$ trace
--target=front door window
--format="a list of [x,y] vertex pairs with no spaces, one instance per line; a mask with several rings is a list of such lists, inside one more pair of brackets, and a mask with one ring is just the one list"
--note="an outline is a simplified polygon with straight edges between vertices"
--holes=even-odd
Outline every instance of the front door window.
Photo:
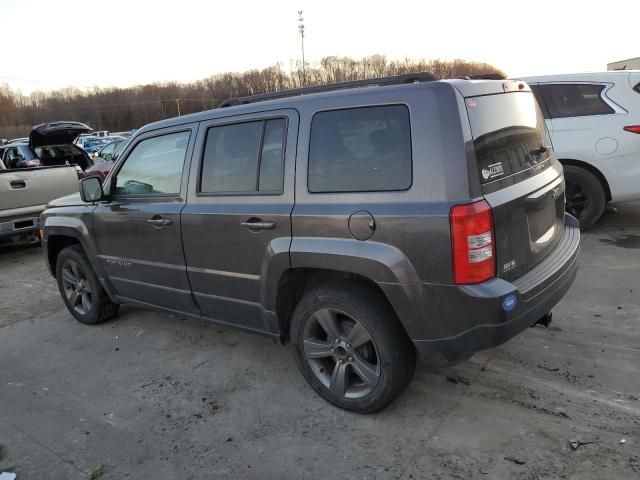
[[116,176],[115,195],[179,194],[183,169],[190,131],[169,134],[151,138],[144,140],[137,144]]

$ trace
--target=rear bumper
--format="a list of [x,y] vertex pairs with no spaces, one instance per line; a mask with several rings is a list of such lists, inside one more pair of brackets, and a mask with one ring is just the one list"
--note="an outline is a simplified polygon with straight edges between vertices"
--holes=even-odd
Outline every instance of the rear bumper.
[[[414,317],[410,322],[409,334],[418,352],[426,359],[433,359],[436,354],[451,361],[465,354],[491,348],[503,343],[534,324],[548,313],[568,291],[576,277],[579,260],[580,236],[578,220],[566,214],[565,221],[565,234],[552,253],[540,264],[526,274],[511,283],[497,277],[483,284],[464,286],[422,286],[421,294],[426,295],[414,311],[421,311],[425,315],[420,320]],[[513,300],[505,305],[505,298]]]

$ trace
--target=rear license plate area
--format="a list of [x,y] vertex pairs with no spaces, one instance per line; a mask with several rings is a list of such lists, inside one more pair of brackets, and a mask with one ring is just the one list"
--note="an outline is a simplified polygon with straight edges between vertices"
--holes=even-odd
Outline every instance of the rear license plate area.
[[554,183],[546,188],[541,192],[537,192],[526,199],[525,205],[531,248],[532,253],[538,253],[547,247],[559,234],[563,223],[564,213],[564,190],[562,182],[554,182]]

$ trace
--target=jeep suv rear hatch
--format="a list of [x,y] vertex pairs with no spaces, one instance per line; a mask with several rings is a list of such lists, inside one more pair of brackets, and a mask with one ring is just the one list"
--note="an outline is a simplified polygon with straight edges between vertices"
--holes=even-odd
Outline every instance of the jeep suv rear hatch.
[[528,271],[543,260],[553,249],[564,230],[564,184],[561,167],[552,153],[551,144],[543,119],[533,95],[526,84],[521,83],[515,89],[504,86],[504,92],[465,98],[473,139],[478,175],[482,192],[492,209],[495,237],[496,275],[509,280],[515,279]]

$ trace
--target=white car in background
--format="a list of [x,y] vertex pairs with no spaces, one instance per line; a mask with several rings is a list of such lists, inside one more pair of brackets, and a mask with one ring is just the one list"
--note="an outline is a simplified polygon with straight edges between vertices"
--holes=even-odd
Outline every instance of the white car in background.
[[567,211],[580,219],[582,229],[592,226],[602,214],[608,201],[621,202],[640,199],[640,70],[541,76],[520,78],[530,85],[539,103],[551,135],[552,147],[565,169]]

